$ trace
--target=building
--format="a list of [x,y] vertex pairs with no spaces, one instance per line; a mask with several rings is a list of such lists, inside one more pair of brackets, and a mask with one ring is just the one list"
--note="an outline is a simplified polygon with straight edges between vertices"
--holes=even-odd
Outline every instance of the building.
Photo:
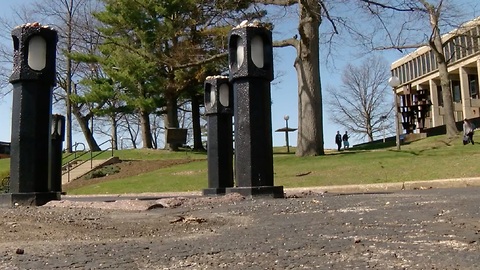
[[9,158],[10,156],[10,143],[0,141],[0,159],[3,158]]
[[[398,77],[401,83],[395,90],[399,98],[399,109],[403,130],[407,133],[418,133],[426,129],[444,125],[444,115],[442,93],[436,59],[429,46],[424,46],[391,64],[391,75]],[[473,20],[466,23],[459,28],[442,36],[445,56],[448,61],[448,69],[454,107],[454,113],[455,121],[461,121],[465,118],[480,118],[480,84],[478,76],[480,69],[480,16]]]

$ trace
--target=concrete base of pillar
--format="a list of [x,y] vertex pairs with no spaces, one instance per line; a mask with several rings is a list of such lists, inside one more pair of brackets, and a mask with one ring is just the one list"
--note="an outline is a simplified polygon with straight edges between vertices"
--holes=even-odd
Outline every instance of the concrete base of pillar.
[[208,188],[203,190],[203,194],[204,196],[221,195],[225,195],[226,191],[226,188]]
[[243,196],[247,197],[260,196],[264,196],[276,198],[284,198],[284,193],[283,186],[254,186],[252,187],[239,187],[227,188],[226,190],[226,194],[233,193],[238,193]]
[[0,194],[0,207],[7,208],[5,207],[24,206],[40,206],[45,204],[53,200],[61,200],[61,192],[32,192],[30,193],[12,193]]

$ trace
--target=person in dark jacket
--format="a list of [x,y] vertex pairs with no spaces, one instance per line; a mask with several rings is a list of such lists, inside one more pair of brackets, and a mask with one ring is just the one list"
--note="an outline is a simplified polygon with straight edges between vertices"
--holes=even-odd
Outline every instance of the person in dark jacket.
[[344,148],[344,150],[349,149],[349,143],[348,141],[349,137],[347,133],[347,131],[345,131],[345,133],[342,137]]
[[469,143],[470,142],[471,142],[473,146],[474,142],[473,138],[475,126],[474,125],[472,122],[465,118],[464,121],[463,126],[464,140],[463,138],[464,145]]
[[336,143],[338,147],[338,151],[342,150],[341,149],[342,141],[342,136],[338,130],[337,133],[335,137],[335,143]]

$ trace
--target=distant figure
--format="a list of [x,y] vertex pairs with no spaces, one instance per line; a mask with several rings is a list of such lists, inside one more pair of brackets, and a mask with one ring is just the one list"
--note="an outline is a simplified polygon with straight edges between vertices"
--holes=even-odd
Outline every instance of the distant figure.
[[342,141],[342,136],[338,130],[337,133],[335,137],[335,143],[336,143],[338,147],[338,151],[342,150],[341,149]]
[[465,118],[464,121],[463,126],[463,130],[464,136],[463,141],[464,145],[469,144],[467,143],[471,142],[473,146],[474,142],[473,138],[475,126],[474,125],[471,121]]
[[348,141],[349,137],[347,133],[347,131],[345,131],[345,133],[342,138],[345,151],[347,149],[349,149],[349,143]]

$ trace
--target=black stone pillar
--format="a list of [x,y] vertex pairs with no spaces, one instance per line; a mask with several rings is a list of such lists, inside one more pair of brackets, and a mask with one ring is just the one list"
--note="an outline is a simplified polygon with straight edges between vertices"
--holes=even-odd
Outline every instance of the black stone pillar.
[[211,77],[207,77],[205,84],[205,107],[208,124],[208,139],[207,143],[208,163],[208,189],[203,190],[203,195],[214,195],[225,194],[226,188],[233,187],[233,130],[232,126],[233,104],[233,95],[231,87],[227,77],[223,76],[215,76]]
[[0,205],[4,206],[27,205],[42,205],[51,200],[60,199],[60,193],[49,189],[49,167],[50,123],[52,100],[52,90],[56,80],[56,54],[57,32],[49,27],[42,26],[36,22],[19,26],[12,30],[12,34],[14,49],[13,72],[10,78],[13,88],[12,130],[11,137],[10,193],[5,194],[0,197]]
[[52,115],[51,126],[51,138],[50,157],[49,186],[49,190],[56,192],[62,192],[62,153],[63,143],[65,136],[65,117],[61,115],[56,114]]
[[245,196],[264,195],[275,197],[283,197],[283,187],[274,185],[271,115],[271,104],[270,83],[273,79],[273,51],[271,31],[257,24],[246,24],[234,28],[229,35],[229,46],[230,80],[233,85],[234,93],[235,139],[235,174],[237,187],[227,189],[227,193],[237,192]]

